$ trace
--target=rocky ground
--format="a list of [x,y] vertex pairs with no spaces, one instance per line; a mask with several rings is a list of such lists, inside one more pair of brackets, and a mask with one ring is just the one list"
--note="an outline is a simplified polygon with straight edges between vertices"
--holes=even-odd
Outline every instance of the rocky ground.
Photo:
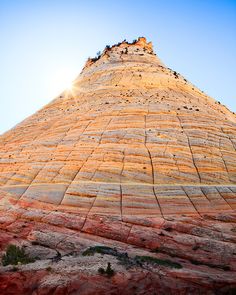
[[[30,263],[26,265],[6,266],[0,268],[0,289],[3,294],[235,294],[236,288],[236,213],[231,213],[205,216],[204,218],[194,217],[184,217],[163,219],[155,217],[145,224],[138,219],[132,223],[128,222],[121,222],[106,216],[90,216],[91,228],[85,227],[80,231],[74,229],[73,225],[51,224],[46,223],[36,217],[46,212],[36,211],[33,219],[23,214],[1,212],[0,222],[1,230],[0,239],[1,253],[2,255],[8,244],[22,245],[29,256],[36,259],[35,263]],[[97,271],[101,267],[106,269],[108,261],[115,273],[110,277]],[[129,227],[129,234],[125,237],[123,232],[125,227]],[[96,246],[105,246],[108,248],[100,248]],[[97,249],[91,253],[90,249]]]

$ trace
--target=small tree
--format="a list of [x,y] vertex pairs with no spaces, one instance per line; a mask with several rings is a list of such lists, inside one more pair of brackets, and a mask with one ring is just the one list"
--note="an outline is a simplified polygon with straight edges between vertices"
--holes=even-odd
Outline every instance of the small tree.
[[111,263],[109,261],[107,267],[107,268],[105,272],[106,272],[106,274],[110,277],[114,275],[114,271],[111,267]]
[[106,269],[106,271],[104,268],[100,267],[98,270],[98,272],[102,275],[107,275],[108,277],[112,277],[115,273],[115,271],[111,268],[111,264],[109,261]]
[[3,256],[2,258],[2,262],[3,266],[10,265],[16,265],[20,263],[23,264],[34,262],[34,260],[29,257],[25,252],[24,248],[21,248],[15,245],[8,245],[6,252]]

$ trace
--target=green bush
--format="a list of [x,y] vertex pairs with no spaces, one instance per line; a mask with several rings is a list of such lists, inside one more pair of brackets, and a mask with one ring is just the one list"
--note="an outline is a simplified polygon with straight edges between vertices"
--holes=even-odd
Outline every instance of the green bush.
[[25,252],[24,248],[21,248],[15,245],[8,245],[6,252],[3,256],[2,258],[2,262],[3,266],[11,265],[24,264],[25,264],[33,262],[35,261],[29,257]]
[[170,260],[165,259],[161,259],[150,256],[136,256],[135,259],[137,262],[142,263],[146,263],[155,264],[167,267],[179,269],[182,268],[182,265],[176,262],[174,262]]
[[117,250],[106,246],[92,246],[94,247],[90,247],[83,252],[82,255],[85,256],[92,256],[96,253],[102,254],[113,255],[115,256],[117,254]]
[[105,269],[100,267],[98,270],[99,273],[103,275],[107,275],[108,277],[112,277],[115,273],[111,266],[111,264],[109,261],[106,269],[105,271]]

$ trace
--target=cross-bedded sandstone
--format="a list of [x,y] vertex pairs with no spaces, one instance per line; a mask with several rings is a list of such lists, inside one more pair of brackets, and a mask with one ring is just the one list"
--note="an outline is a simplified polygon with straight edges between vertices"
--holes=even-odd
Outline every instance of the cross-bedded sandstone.
[[[79,251],[90,244],[96,243],[115,245],[128,252],[143,251],[146,257],[152,251],[183,264],[183,269],[163,272],[169,283],[165,285],[162,276],[156,276],[150,268],[143,279],[143,287],[149,284],[148,276],[152,277],[161,294],[166,294],[171,290],[177,295],[173,279],[179,282],[182,294],[196,294],[198,285],[203,295],[206,290],[221,290],[221,295],[235,287],[233,280],[236,268],[235,254],[236,164],[236,118],[233,113],[198,89],[178,73],[166,67],[153,52],[152,44],[146,42],[145,37],[131,43],[123,42],[105,49],[97,58],[89,59],[81,73],[75,80],[71,90],[66,90],[46,106],[0,137],[0,224],[2,231],[0,245],[3,249],[11,242],[29,245],[29,240],[53,251]],[[43,281],[48,275],[43,266],[34,268],[37,275],[35,283],[38,287],[39,294],[51,294],[51,286]],[[119,289],[128,282],[123,276],[113,283]],[[21,275],[12,275],[19,283],[19,292],[26,294],[21,284]],[[136,268],[133,277],[143,278],[143,272]],[[9,284],[7,275],[2,271],[3,284]],[[63,292],[71,292],[67,284],[62,283]],[[71,270],[71,284],[78,285]],[[43,293],[43,283],[47,286],[49,293]],[[28,270],[22,269],[24,275],[30,277]],[[110,294],[131,294],[119,291]],[[136,294],[146,294],[144,288]],[[57,274],[63,276],[58,269]],[[207,271],[210,277],[205,277]]]

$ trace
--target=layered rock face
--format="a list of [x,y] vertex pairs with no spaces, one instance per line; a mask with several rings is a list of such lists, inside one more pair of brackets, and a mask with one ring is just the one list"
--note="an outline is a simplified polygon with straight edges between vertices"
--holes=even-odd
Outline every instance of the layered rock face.
[[[3,283],[0,287],[7,294],[13,276],[22,294],[31,294],[34,287],[34,294],[62,294],[60,290],[73,294],[168,294],[227,294],[235,288],[236,262],[236,213],[236,116],[225,107],[203,93],[179,74],[166,67],[155,55],[151,43],[147,43],[145,38],[140,38],[132,44],[125,42],[106,48],[98,58],[88,60],[82,72],[74,82],[71,89],[67,90],[42,109],[0,137],[0,225],[2,229],[0,241],[2,250],[10,243],[23,245],[33,252],[32,242],[40,245],[44,250],[59,251],[61,256],[73,252],[78,256],[58,262],[61,266],[56,265],[52,275],[45,270],[49,257],[41,257],[41,261],[28,266],[10,274],[3,267],[0,277]],[[113,280],[99,276],[95,270],[86,272],[85,261],[77,261],[82,250],[90,245],[97,244],[115,246],[133,256],[139,252],[143,255],[172,260],[181,264],[182,268],[177,270],[158,265],[141,267],[136,264],[130,269],[122,269],[113,261],[118,270]],[[85,290],[74,275],[79,272],[81,281],[85,280],[92,282]],[[65,280],[55,285],[55,277],[65,278],[65,265],[70,266]],[[23,276],[29,277],[29,284],[23,285]],[[132,282],[136,293],[126,289]],[[103,258],[95,257],[99,262]]]

